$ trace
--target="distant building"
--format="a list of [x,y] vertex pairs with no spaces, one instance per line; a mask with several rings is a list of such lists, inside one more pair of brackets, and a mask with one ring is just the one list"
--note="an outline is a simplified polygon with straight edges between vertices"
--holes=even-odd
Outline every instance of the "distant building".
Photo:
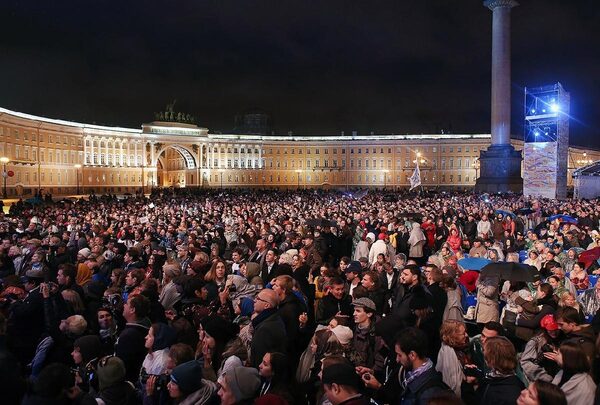
[[[82,193],[126,193],[154,187],[190,187],[329,188],[407,188],[417,159],[420,167],[422,184],[424,188],[472,188],[479,173],[478,159],[480,150],[489,147],[490,134],[370,135],[309,136],[246,134],[211,134],[208,129],[189,123],[158,121],[142,125],[140,129],[99,126],[34,116],[0,108],[0,157],[8,157],[7,169],[15,173],[6,179],[9,198],[20,195],[27,197],[42,189],[56,195],[76,194],[78,182]],[[571,171],[600,159],[600,151],[570,147],[569,152],[569,182]],[[519,150],[524,146],[522,141],[512,140],[512,144]]]

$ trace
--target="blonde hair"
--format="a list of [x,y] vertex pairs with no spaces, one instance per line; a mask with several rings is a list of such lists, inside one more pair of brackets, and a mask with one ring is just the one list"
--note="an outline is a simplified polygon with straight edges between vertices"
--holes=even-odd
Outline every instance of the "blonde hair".
[[79,294],[75,291],[71,289],[66,289],[61,292],[63,298],[73,311],[74,313],[79,314],[84,313],[85,309],[83,302]]
[[461,327],[465,328],[464,323],[459,321],[453,320],[447,320],[442,323],[440,330],[440,337],[443,343],[451,347],[459,347],[464,346],[464,342],[457,341],[456,336],[459,329]]

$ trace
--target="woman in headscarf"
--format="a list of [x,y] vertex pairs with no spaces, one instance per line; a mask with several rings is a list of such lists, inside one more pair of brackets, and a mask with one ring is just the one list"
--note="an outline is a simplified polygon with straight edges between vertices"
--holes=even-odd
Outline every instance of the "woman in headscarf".
[[413,259],[419,263],[423,261],[423,248],[426,242],[426,238],[423,232],[419,223],[414,223],[408,240],[409,248],[409,258]]

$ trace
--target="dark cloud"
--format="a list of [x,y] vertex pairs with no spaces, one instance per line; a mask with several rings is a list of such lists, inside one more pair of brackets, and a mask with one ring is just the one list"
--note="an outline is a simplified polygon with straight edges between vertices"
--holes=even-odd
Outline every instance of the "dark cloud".
[[[237,113],[256,108],[270,113],[277,132],[322,133],[357,130],[364,132],[425,133],[443,130],[457,132],[489,132],[490,99],[491,14],[479,0],[327,1],[149,1],[42,2],[31,0],[6,0],[0,3],[1,106],[39,115],[107,124],[138,127],[169,101],[177,98],[179,107],[196,115],[201,124],[215,131],[230,131]],[[513,12],[513,134],[522,134],[523,88],[560,81],[571,93],[573,119],[571,123],[572,143],[583,144],[593,138],[600,148],[600,113],[600,9],[590,0],[524,0]]]

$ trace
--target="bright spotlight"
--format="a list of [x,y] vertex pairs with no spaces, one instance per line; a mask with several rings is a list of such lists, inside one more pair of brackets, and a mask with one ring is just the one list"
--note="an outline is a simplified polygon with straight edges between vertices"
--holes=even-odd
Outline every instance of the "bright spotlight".
[[544,113],[547,111],[544,109],[541,111]]
[[535,114],[536,110],[535,109],[531,109],[531,113],[534,114]]
[[550,105],[550,108],[552,112],[558,112],[559,110],[559,105],[555,103],[554,103]]
[[539,132],[537,131],[535,131],[534,134],[536,137],[539,136]]

